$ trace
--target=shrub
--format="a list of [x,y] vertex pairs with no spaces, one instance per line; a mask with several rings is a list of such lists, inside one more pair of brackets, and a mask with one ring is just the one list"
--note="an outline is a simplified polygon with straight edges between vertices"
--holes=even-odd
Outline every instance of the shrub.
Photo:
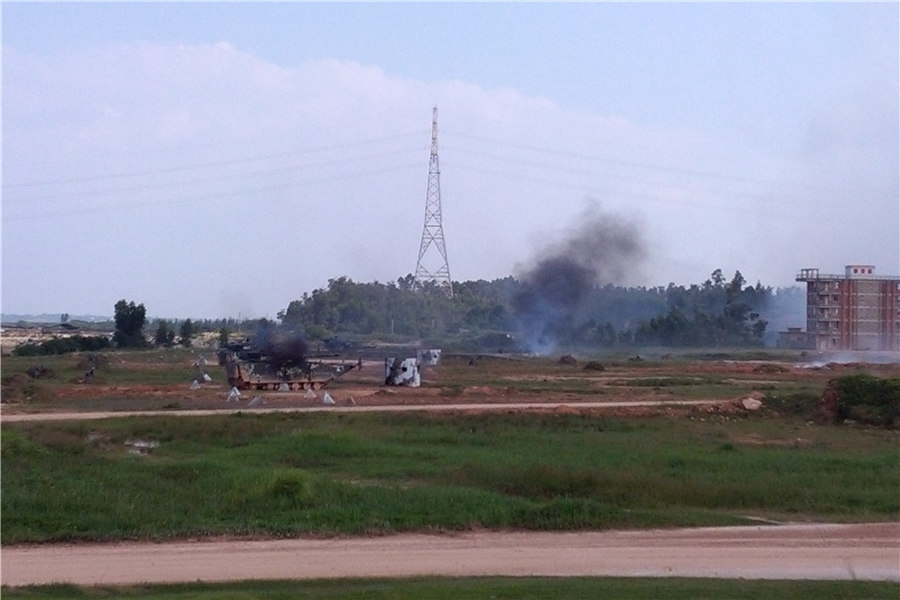
[[866,424],[888,427],[896,427],[900,422],[900,378],[884,379],[865,374],[856,374],[829,380],[821,399],[820,405],[824,413],[832,420],[838,422],[850,420]]
[[255,491],[258,499],[264,502],[273,502],[277,505],[284,504],[297,508],[308,506],[312,503],[313,495],[311,478],[306,472],[295,469],[278,469],[258,484]]
[[790,393],[770,394],[766,395],[764,401],[765,406],[769,409],[783,415],[788,415],[808,419],[817,420],[820,398],[814,391],[799,391]]
[[532,499],[568,498],[591,497],[601,489],[601,480],[597,473],[588,469],[580,469],[566,465],[542,464],[519,466],[490,467],[472,464],[466,464],[456,472],[455,477],[459,483],[479,487],[483,487],[509,495]]
[[29,343],[21,345],[12,352],[14,356],[36,356],[57,355],[74,352],[87,351],[91,352],[105,349],[111,346],[109,339],[104,336],[91,336],[73,335],[75,336],[55,338],[37,344]]

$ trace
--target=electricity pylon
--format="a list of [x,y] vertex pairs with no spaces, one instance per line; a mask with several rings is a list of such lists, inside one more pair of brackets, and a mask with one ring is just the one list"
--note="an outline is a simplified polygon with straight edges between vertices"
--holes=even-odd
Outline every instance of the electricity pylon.
[[432,135],[430,159],[426,199],[424,224],[415,274],[415,280],[420,284],[434,281],[452,298],[453,293],[442,222],[440,183],[440,173],[438,151],[437,107],[433,107]]

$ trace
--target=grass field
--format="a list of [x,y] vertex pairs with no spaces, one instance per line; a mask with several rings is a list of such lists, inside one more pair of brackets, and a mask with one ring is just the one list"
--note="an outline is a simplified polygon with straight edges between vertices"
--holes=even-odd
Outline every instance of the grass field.
[[[707,357],[602,357],[600,370],[544,360],[448,360],[425,374],[423,389],[379,396],[380,401],[415,402],[415,395],[457,403],[489,401],[737,398],[754,391],[765,395],[763,411],[661,410],[653,414],[577,411],[466,413],[316,413],[260,414],[250,411],[206,417],[123,417],[94,421],[2,423],[1,543],[140,539],[159,540],[212,535],[297,536],[489,529],[574,530],[743,524],[770,521],[896,521],[900,516],[900,431],[850,424],[824,425],[812,416],[827,379],[853,371],[897,377],[897,366],[848,365],[831,370],[783,368],[778,355],[763,354],[745,362],[730,354]],[[693,598],[898,598],[897,583],[677,579],[491,577],[465,578],[364,579],[113,587],[43,586],[1,589],[4,598],[133,598],[137,599],[272,598]],[[83,385],[84,355],[3,360],[3,411],[20,411],[221,407],[225,388],[215,365],[205,367],[218,381],[197,393],[187,391],[202,350],[103,353],[95,380]],[[331,389],[337,398],[346,389],[380,388],[378,371],[353,372]],[[38,380],[22,374],[39,361],[51,372]]]
[[776,598],[780,600],[858,600],[896,599],[900,588],[896,583],[867,582],[714,580],[708,579],[557,578],[496,578],[458,578],[372,579],[254,582],[221,585],[196,583],[171,585],[118,587],[43,586],[2,590],[3,597],[12,600],[114,599],[131,600],[281,600],[356,599],[379,600],[413,599],[418,600],[482,600],[486,599],[553,600],[594,600],[600,598],[627,598],[631,600],[755,600],[761,598]]
[[859,521],[896,519],[900,513],[900,457],[897,432],[870,428],[822,426],[792,418],[740,417],[725,415],[627,418],[569,414],[451,414],[323,413],[261,414],[245,413],[201,418],[168,417],[120,418],[96,421],[3,424],[2,543],[75,540],[160,539],[202,535],[376,534],[416,530],[462,530],[471,528],[563,530],[740,524],[750,517],[777,520]]

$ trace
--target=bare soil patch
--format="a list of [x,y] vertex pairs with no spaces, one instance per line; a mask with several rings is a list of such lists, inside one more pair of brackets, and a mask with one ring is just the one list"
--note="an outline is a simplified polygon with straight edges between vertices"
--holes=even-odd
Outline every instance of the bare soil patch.
[[635,576],[776,579],[858,579],[900,581],[900,523],[851,525],[804,525],[567,533],[515,532],[478,532],[455,535],[414,534],[369,538],[261,540],[211,540],[168,543],[137,543],[21,546],[5,548],[2,555],[3,584],[13,586],[67,582],[82,585],[118,585],[188,581],[232,581],[254,579],[294,579],[356,577],[463,576],[509,575],[514,576]]

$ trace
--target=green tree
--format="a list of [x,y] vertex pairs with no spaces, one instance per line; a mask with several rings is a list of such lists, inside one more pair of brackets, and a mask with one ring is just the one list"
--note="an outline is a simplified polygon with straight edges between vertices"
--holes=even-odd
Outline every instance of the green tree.
[[187,347],[191,346],[191,338],[194,333],[194,326],[190,318],[182,322],[180,329],[181,343],[183,346]]
[[146,341],[143,335],[143,329],[146,317],[146,310],[143,304],[136,305],[133,301],[129,302],[123,299],[115,303],[115,331],[113,339],[117,347],[129,347],[138,348],[146,346]]
[[174,340],[175,333],[173,328],[168,323],[165,319],[160,319],[157,324],[157,328],[154,340],[157,345],[162,346],[171,346]]
[[[513,301],[521,292],[522,284],[512,276],[492,281],[453,282],[455,296],[451,299],[434,283],[417,284],[412,274],[388,283],[358,283],[345,276],[331,279],[326,288],[305,293],[276,315],[284,326],[304,333],[309,340],[324,340],[333,336],[411,338],[460,347],[498,349],[500,340],[512,347],[524,317]],[[759,317],[772,295],[770,289],[759,285],[749,287],[739,271],[730,281],[717,268],[704,283],[685,286],[623,288],[609,284],[592,288],[577,306],[568,307],[546,327],[546,334],[561,344],[584,348],[626,346],[632,344],[686,346],[759,345],[765,332],[767,323]]]

